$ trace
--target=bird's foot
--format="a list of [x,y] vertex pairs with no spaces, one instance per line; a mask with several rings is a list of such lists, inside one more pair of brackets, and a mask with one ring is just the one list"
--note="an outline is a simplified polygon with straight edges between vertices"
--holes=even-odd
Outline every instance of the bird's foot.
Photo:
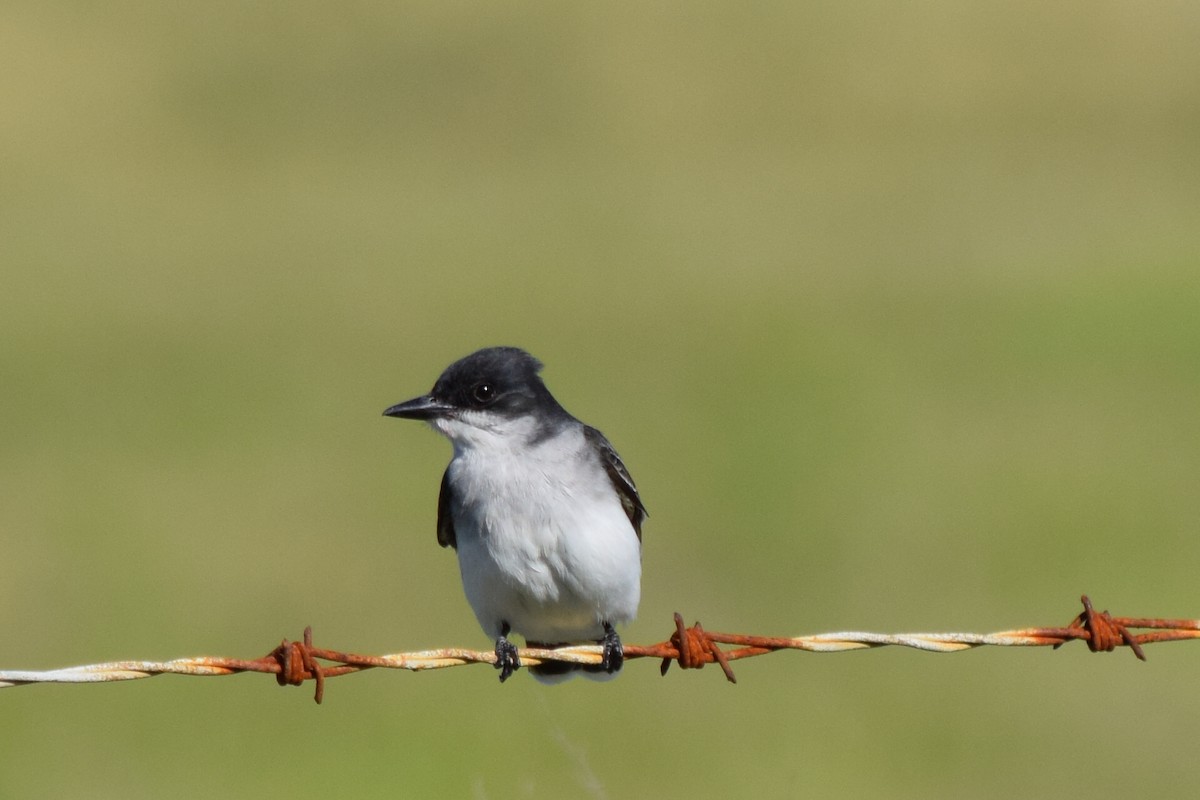
[[601,667],[606,672],[611,674],[621,669],[624,659],[623,648],[620,638],[610,623],[603,622],[604,636],[601,643],[603,647]]
[[502,684],[521,666],[517,646],[508,640],[507,636],[511,629],[508,623],[503,623],[501,635],[496,641],[495,651],[496,659],[495,668],[500,670],[499,680]]

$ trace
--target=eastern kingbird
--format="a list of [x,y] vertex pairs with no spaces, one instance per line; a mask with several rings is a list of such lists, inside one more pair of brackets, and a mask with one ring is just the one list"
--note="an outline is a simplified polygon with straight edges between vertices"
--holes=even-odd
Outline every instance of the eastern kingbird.
[[448,366],[429,393],[386,409],[385,416],[424,420],[451,441],[454,453],[441,481],[436,535],[440,545],[456,548],[466,597],[484,631],[495,639],[496,664],[502,683],[521,665],[516,646],[506,638],[512,631],[523,635],[528,646],[544,647],[588,641],[603,644],[603,657],[600,666],[577,666],[553,661],[530,669],[538,678],[550,683],[581,670],[597,678],[613,675],[623,664],[623,650],[614,626],[634,619],[640,598],[641,526],[647,514],[631,476],[608,440],[597,430],[578,421],[557,402],[538,375],[542,362],[514,346],[482,349]]

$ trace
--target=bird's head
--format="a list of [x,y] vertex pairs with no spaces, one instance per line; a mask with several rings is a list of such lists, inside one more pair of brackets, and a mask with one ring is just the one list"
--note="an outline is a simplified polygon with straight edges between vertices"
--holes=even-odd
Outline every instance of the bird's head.
[[447,437],[458,447],[524,442],[540,434],[545,428],[570,417],[551,395],[538,374],[543,364],[525,351],[515,347],[493,347],[480,350],[451,364],[438,379],[430,393],[390,407],[384,412],[385,416],[422,420]]

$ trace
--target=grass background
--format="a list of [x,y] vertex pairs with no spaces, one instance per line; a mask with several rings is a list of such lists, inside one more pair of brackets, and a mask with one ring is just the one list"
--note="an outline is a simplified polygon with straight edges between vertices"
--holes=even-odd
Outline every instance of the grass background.
[[[1196,616],[1200,536],[1200,14],[1191,3],[552,4],[532,2],[209,4],[10,2],[0,30],[0,668],[37,669],[124,658],[259,654],[313,623],[319,643],[364,652],[486,645],[460,592],[454,558],[434,545],[435,490],[449,447],[426,430],[380,417],[383,407],[426,390],[446,363],[484,344],[520,344],[541,357],[556,396],[616,442],[648,502],[641,616],[624,634],[638,644],[665,638],[675,609],[716,629],[787,635],[837,630],[985,630],[1067,622],[1083,590],[1118,614]],[[0,795],[7,797],[407,796],[420,797],[961,796],[1182,794],[1194,788],[1197,651],[1186,644],[1151,648],[1149,663],[1066,650],[776,655],[739,664],[736,688],[711,669],[660,678],[653,664],[633,663],[618,682],[544,688],[522,675],[501,688],[484,667],[427,674],[371,673],[331,683],[324,707],[259,677],[17,689],[0,694]]]

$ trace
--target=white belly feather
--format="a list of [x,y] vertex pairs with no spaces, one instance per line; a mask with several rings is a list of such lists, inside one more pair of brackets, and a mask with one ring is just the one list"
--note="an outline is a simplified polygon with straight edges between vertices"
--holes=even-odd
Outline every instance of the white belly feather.
[[528,641],[551,644],[602,638],[604,623],[627,623],[635,617],[640,595],[640,543],[598,459],[579,459],[585,447],[582,430],[521,452],[519,467],[512,454],[499,448],[466,448],[457,451],[449,469],[455,491],[454,516],[459,563],[466,596],[486,634],[498,638],[505,623]]

